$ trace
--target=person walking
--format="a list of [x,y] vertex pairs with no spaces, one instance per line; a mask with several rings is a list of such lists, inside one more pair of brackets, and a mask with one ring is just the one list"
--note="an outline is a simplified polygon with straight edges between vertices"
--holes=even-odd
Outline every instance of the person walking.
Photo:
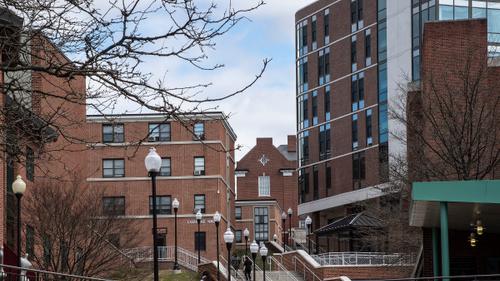
[[245,277],[246,281],[251,281],[251,277],[252,267],[253,263],[252,262],[248,256],[245,256],[245,260],[243,266]]

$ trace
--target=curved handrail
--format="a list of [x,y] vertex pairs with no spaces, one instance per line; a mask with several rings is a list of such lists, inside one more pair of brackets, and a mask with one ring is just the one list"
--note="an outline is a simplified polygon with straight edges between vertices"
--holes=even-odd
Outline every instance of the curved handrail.
[[[2,264],[0,264],[0,268],[2,268],[13,269],[17,271],[20,270],[25,270],[28,272],[28,276],[33,273],[37,274],[50,275],[60,277],[66,277],[73,278],[77,280],[88,281],[115,281],[111,279],[105,279],[93,277],[89,277],[74,275],[72,274],[60,273],[48,271],[36,269],[28,269],[20,267]],[[19,274],[15,275],[19,277]]]
[[280,272],[284,272],[285,273],[287,278],[286,280],[299,281],[294,275],[290,273],[290,271],[285,268],[282,264],[282,263],[277,260],[277,259],[272,256],[270,256],[270,260],[271,262],[274,261],[275,265],[277,265]]
[[303,262],[295,256],[293,257],[295,272],[297,272],[298,274],[296,263],[297,261],[301,264],[304,269],[304,279],[306,279],[305,276],[305,271],[307,270],[313,277],[313,281],[315,280],[322,281],[322,279],[317,276],[313,271],[306,266],[304,262]]

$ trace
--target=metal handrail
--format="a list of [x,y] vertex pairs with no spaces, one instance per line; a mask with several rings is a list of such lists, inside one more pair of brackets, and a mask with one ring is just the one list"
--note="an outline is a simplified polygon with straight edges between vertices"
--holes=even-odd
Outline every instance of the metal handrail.
[[407,254],[397,253],[389,254],[381,252],[331,252],[318,255],[312,255],[311,257],[315,259],[320,265],[351,266],[382,265],[415,265],[415,254]]
[[297,270],[297,266],[296,262],[298,261],[302,266],[304,270],[303,271],[303,278],[306,279],[306,276],[305,271],[307,270],[313,277],[313,281],[315,280],[322,281],[322,279],[320,278],[310,269],[299,259],[295,256],[293,257],[294,265],[294,271],[298,273],[299,273]]
[[[288,278],[284,280],[300,281],[294,276],[294,275],[290,273],[290,271],[285,268],[282,264],[282,263],[272,256],[271,257],[270,255],[269,260],[272,264],[273,260],[276,266],[277,265],[279,270],[277,271],[282,272],[283,272],[286,274],[286,278]],[[281,280],[281,275],[279,275],[279,280]]]
[[[43,270],[35,269],[28,269],[20,267],[2,264],[0,264],[0,269],[11,269],[17,271],[22,271],[27,270],[27,275],[30,281],[37,280],[45,280],[46,276],[49,275],[59,277],[66,277],[74,279],[72,280],[91,281],[115,281],[112,279],[105,279],[93,277],[88,277],[75,275],[71,274],[52,272]],[[8,278],[9,275],[14,276],[24,276],[17,273],[4,272]],[[32,275],[35,275],[35,279],[31,278]],[[2,279],[5,280],[10,280],[8,279]]]
[[220,268],[221,272],[223,272],[227,277],[228,273],[227,268],[223,266],[224,263],[228,264],[231,268],[231,270],[236,277],[237,278],[238,278],[241,280],[245,280],[245,277],[243,276],[241,276],[240,272],[233,267],[224,257],[225,256],[219,255],[221,261],[222,259],[223,263],[220,263]]
[[[130,258],[136,262],[145,262],[153,260],[153,247],[144,246],[146,247],[141,247],[124,250],[124,251]],[[197,270],[198,266],[198,259],[197,255],[181,247],[177,247],[178,251],[178,260],[179,264],[192,270]],[[158,249],[159,257],[159,261],[174,261],[175,257],[175,246],[159,246]],[[211,262],[207,259],[202,257],[200,259],[200,263],[207,263]]]
[[445,276],[441,276],[419,277],[398,278],[392,279],[379,279],[379,281],[418,281],[451,280],[478,280],[476,281],[483,280],[500,280],[500,274],[485,274],[481,275],[467,275]]

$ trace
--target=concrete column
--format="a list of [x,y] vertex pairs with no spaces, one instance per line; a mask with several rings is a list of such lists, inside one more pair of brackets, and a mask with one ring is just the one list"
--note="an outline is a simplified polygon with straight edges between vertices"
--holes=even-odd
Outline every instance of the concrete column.
[[[447,202],[440,202],[440,214],[441,248],[441,270],[442,276],[450,276],[449,252],[448,228],[448,207]],[[446,277],[443,281],[450,281]]]

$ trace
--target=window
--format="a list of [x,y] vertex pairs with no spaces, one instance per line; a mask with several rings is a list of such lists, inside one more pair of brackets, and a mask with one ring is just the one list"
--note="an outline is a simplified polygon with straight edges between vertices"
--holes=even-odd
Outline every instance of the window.
[[299,153],[300,157],[300,161],[302,165],[306,163],[309,159],[309,141],[308,143],[309,137],[309,131],[305,131],[299,134],[299,148],[300,152]]
[[110,177],[124,177],[125,175],[124,159],[104,159],[103,162],[103,177],[109,178]]
[[103,143],[120,143],[124,142],[124,125],[122,124],[103,124],[102,127],[102,137]]
[[243,241],[242,236],[242,231],[240,230],[236,230],[235,233],[235,242],[237,243],[241,243]]
[[242,208],[240,207],[235,207],[235,219],[242,219]]
[[26,150],[26,178],[31,181],[35,180],[34,179],[35,171],[35,160],[34,151],[29,147],[27,147]]
[[317,18],[315,14],[313,17],[312,15],[311,30],[312,46],[312,50],[315,50],[317,47],[317,24],[316,20]]
[[307,44],[307,20],[301,21],[303,22],[298,23],[296,28],[297,30],[297,41],[298,51],[297,49],[298,54],[297,57],[305,55],[308,51]]
[[258,207],[254,208],[254,229],[255,233],[254,234],[255,240],[259,242],[264,241],[268,241],[268,232],[269,228],[268,221],[269,223],[268,212],[268,208],[266,207]]
[[150,124],[149,125],[149,136],[148,140],[151,142],[170,141],[171,139],[171,128],[169,123],[152,123]]
[[171,176],[171,159],[169,158],[162,158],[161,166],[160,169],[159,176]]
[[318,122],[318,104],[317,97],[318,93],[317,90],[314,90],[312,93],[312,109],[313,121],[313,125],[316,125]]
[[26,254],[33,256],[34,254],[34,229],[32,226],[28,225],[26,227]]
[[301,93],[308,90],[308,61],[307,56],[300,59],[299,58],[298,65],[298,92]]
[[194,157],[194,175],[196,176],[205,175],[205,161],[204,157]]
[[324,45],[326,45],[330,43],[329,32],[330,34],[329,27],[329,9],[326,9],[324,12]]
[[359,29],[363,28],[363,0],[351,0],[351,24],[352,26],[351,31],[354,32]]
[[205,196],[204,194],[196,194],[198,195],[194,195],[194,212],[197,212],[199,209],[201,212],[202,213],[206,213]]
[[354,111],[364,108],[364,72],[360,72],[360,73],[352,75],[351,88],[351,96],[352,106],[351,110]]
[[106,240],[109,241],[110,244],[118,248],[120,247],[120,235],[117,233],[111,233],[106,236]]
[[330,51],[329,47],[324,49],[320,50],[318,54],[318,74],[319,72],[318,81],[319,85],[322,85],[326,83],[330,82],[330,64],[329,55]]
[[325,177],[325,181],[326,189],[330,189],[332,186],[332,168],[329,163],[326,164]]
[[299,172],[299,193],[300,191],[299,198],[299,202],[301,203],[305,203],[306,201],[306,194],[310,193],[309,192],[309,178],[308,173],[305,172],[305,169],[301,169]]
[[43,256],[44,264],[47,268],[51,263],[52,255],[52,245],[50,240],[47,236],[43,236]]
[[202,251],[206,251],[206,232],[195,232],[195,251],[199,251],[198,250]]
[[308,94],[304,94],[304,95],[299,96],[297,101],[298,109],[297,107],[298,112],[299,124],[299,129],[303,129],[309,127],[308,105]]
[[319,182],[318,167],[319,166],[315,165],[313,167],[313,200],[317,200],[319,197]]
[[358,116],[357,114],[353,114],[352,117],[352,149],[355,150],[358,148],[358,128],[357,124]]
[[[156,196],[156,213],[159,214],[171,214],[172,212],[171,200],[171,196]],[[149,214],[152,215],[153,213],[153,201],[152,196],[149,196]]]
[[365,180],[365,157],[364,152],[360,152],[352,155],[353,165],[353,185],[354,189],[358,189],[361,188],[361,180]]
[[259,196],[270,196],[270,177],[264,174],[263,176],[259,176],[258,179],[258,184]]
[[330,98],[331,100],[330,90],[330,85],[327,85],[325,88],[324,100],[324,104],[325,120],[326,121],[330,120],[331,116],[330,114],[331,108]]
[[64,241],[60,241],[59,248],[59,252],[60,260],[62,271],[63,272],[67,271],[69,267],[68,260],[69,262],[69,249],[68,244]]
[[204,123],[200,122],[196,123],[195,123],[193,127],[194,136],[196,139],[203,140],[205,139],[204,127]]
[[103,214],[105,215],[112,216],[121,215],[125,215],[125,197],[121,196],[119,197],[104,197],[102,198],[103,208]]
[[372,109],[368,109],[366,112],[366,131],[367,145],[371,145],[373,144],[372,131]]
[[330,141],[330,137],[331,139],[330,132],[331,124],[324,124],[326,125],[321,125],[319,128],[319,144],[320,156],[320,160],[324,160],[330,156],[330,146],[331,148]]
[[355,35],[354,34],[351,38],[351,61],[352,69],[351,67],[352,72],[355,72],[357,69],[357,36]]
[[367,66],[371,65],[371,31],[372,30],[368,29],[366,30],[365,31],[365,66]]

